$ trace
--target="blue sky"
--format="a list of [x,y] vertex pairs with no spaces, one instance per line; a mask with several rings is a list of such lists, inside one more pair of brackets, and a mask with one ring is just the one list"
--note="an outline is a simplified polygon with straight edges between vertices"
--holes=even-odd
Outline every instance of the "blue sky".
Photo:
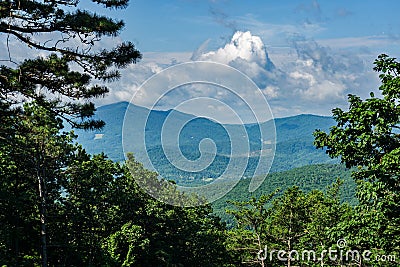
[[[109,83],[110,93],[103,99],[96,100],[96,104],[101,105],[122,101],[130,101],[136,104],[151,107],[150,99],[163,99],[156,108],[164,109],[177,108],[181,111],[203,116],[205,110],[223,122],[232,122],[231,110],[241,114],[243,103],[231,101],[236,97],[229,96],[223,87],[213,88],[209,85],[186,86],[162,96],[157,94],[163,91],[166,84],[159,84],[160,88],[155,88],[142,92],[144,82],[155,75],[161,75],[165,69],[187,62],[208,61],[227,65],[246,75],[256,84],[268,103],[274,117],[282,117],[305,113],[331,116],[331,110],[336,107],[347,108],[347,94],[357,94],[364,98],[379,87],[378,74],[372,71],[374,59],[382,52],[394,57],[400,57],[400,0],[350,0],[305,0],[299,1],[283,0],[279,1],[255,0],[251,1],[227,0],[138,0],[130,2],[129,7],[123,10],[106,10],[88,1],[81,1],[80,5],[94,12],[125,20],[126,26],[119,37],[102,39],[96,48],[110,48],[123,41],[132,41],[143,54],[143,60],[123,70],[120,81]],[[20,46],[17,41],[13,51],[13,57],[37,56],[38,51]],[[211,98],[209,105],[196,105],[193,100]],[[184,72],[175,75],[189,79],[192,74]],[[269,108],[256,106],[255,113],[260,113]],[[231,105],[225,108],[217,105],[218,101]],[[259,95],[249,91],[244,98]],[[209,81],[218,81],[219,77],[209,77]],[[5,44],[0,42],[0,50],[5,49]],[[231,77],[236,81],[241,77]],[[178,80],[174,77],[168,80]]]
[[209,1],[201,0],[160,1],[137,0],[132,2],[127,10],[123,11],[123,17],[126,23],[126,28],[122,36],[134,40],[143,52],[154,51],[174,52],[179,51],[192,51],[206,40],[211,38],[214,48],[230,38],[234,31],[238,30],[245,31],[250,30],[253,34],[268,37],[264,41],[267,46],[289,46],[287,39],[296,35],[300,35],[317,40],[327,40],[347,38],[365,38],[369,37],[395,39],[400,35],[400,23],[398,15],[400,4],[397,0],[387,1],[363,1],[359,0],[349,1],[287,1],[238,1],[221,0]]
[[[131,98],[140,90],[142,82],[165,69],[180,63],[196,60],[217,62],[236,68],[251,78],[265,95],[275,117],[281,117],[305,113],[329,115],[334,107],[346,108],[348,93],[367,97],[370,91],[377,91],[379,84],[378,75],[372,71],[374,59],[382,52],[394,57],[399,57],[400,39],[400,2],[396,0],[386,1],[342,1],[330,1],[314,0],[294,1],[284,0],[280,1],[198,0],[153,1],[137,0],[131,2],[127,10],[107,11],[109,15],[122,18],[127,25],[121,35],[122,39],[133,41],[143,54],[143,60],[136,65],[128,68],[119,82],[110,84],[111,92],[109,96],[98,103],[103,104],[125,100],[141,105],[145,105],[144,96],[155,97],[150,95],[152,90],[141,94],[143,102]],[[174,108],[178,102],[199,97],[214,97],[218,90],[207,90],[186,89],[169,95],[167,99],[174,99],[168,107],[168,101],[162,101],[166,106],[158,108]],[[205,107],[192,105],[191,109],[181,110],[200,116]],[[226,114],[218,109],[219,114]]]

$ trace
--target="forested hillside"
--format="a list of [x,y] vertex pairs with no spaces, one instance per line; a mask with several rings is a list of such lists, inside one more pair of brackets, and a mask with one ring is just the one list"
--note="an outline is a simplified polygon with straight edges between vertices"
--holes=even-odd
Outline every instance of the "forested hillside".
[[[329,266],[400,266],[400,61],[382,53],[373,63],[381,83],[379,97],[371,93],[367,99],[348,94],[348,109],[334,108],[332,118],[310,115],[302,115],[274,120],[277,130],[277,141],[260,139],[258,127],[269,126],[273,121],[245,125],[251,151],[245,155],[230,155],[223,126],[211,120],[173,111],[152,111],[146,129],[150,134],[148,151],[159,165],[160,174],[142,165],[135,141],[124,156],[121,147],[121,130],[126,103],[119,103],[99,108],[96,114],[95,98],[104,97],[109,91],[108,84],[121,78],[121,70],[130,67],[143,57],[132,42],[124,42],[119,34],[125,25],[122,20],[99,14],[117,14],[128,6],[128,0],[92,0],[93,10],[76,0],[8,0],[0,2],[0,37],[5,49],[1,50],[0,73],[0,267],[29,266],[118,266],[159,267]],[[178,148],[189,159],[199,158],[198,143],[205,138],[213,138],[217,153],[215,164],[203,173],[193,175],[171,168],[160,148],[160,128],[170,112],[176,112],[177,120],[190,120]],[[199,194],[183,192],[177,183],[199,185],[218,177],[230,156],[250,158],[245,175],[220,179],[213,189],[219,189],[233,178],[239,178],[239,183],[229,193],[212,204]],[[248,192],[254,172],[253,161],[265,141],[270,151],[276,144],[276,153],[272,171],[256,191]],[[318,65],[318,72],[330,66],[334,59],[328,57],[323,66]],[[262,63],[271,63],[264,50]],[[140,136],[133,127],[129,137]],[[316,63],[312,60],[301,63],[306,67]],[[264,93],[273,93],[274,88],[266,87]],[[301,78],[302,73],[292,73],[293,78]],[[330,90],[339,84],[328,82]],[[139,114],[144,109],[134,105]],[[325,49],[316,58],[324,57]],[[137,121],[148,119],[139,115]],[[233,129],[238,125],[224,125]],[[162,15],[172,10],[162,10]],[[232,42],[228,48],[238,45]]]
[[235,188],[222,198],[213,203],[214,213],[230,224],[232,222],[225,212],[225,210],[232,207],[227,202],[232,200],[239,201],[245,201],[253,197],[258,198],[264,195],[270,194],[277,189],[280,189],[275,196],[280,196],[288,189],[294,186],[305,192],[310,192],[313,190],[325,191],[330,185],[335,183],[339,178],[342,182],[338,195],[341,202],[346,202],[353,206],[357,204],[355,193],[356,186],[351,177],[351,171],[347,169],[343,165],[329,164],[319,164],[315,165],[310,165],[293,169],[288,171],[273,173],[268,174],[263,183],[256,191],[250,193],[249,190],[250,179],[241,180],[235,187]]
[[[149,168],[154,168],[164,179],[173,180],[182,185],[191,185],[202,184],[204,179],[219,177],[224,171],[230,159],[230,145],[235,141],[230,139],[223,127],[228,127],[234,131],[242,126],[236,125],[221,125],[207,119],[197,118],[189,114],[181,113],[172,117],[176,121],[168,123],[180,125],[180,121],[191,120],[182,130],[179,136],[179,150],[175,147],[170,147],[166,144],[161,144],[161,131],[163,123],[171,111],[147,111],[142,107],[135,106],[131,104],[128,111],[135,112],[135,121],[139,126],[146,118],[145,114],[150,113],[147,123],[148,135],[146,142],[147,151],[143,151],[138,143],[132,142],[131,151],[140,162],[147,152],[153,166],[145,166]],[[272,166],[270,171],[275,172],[289,170],[293,168],[313,164],[338,162],[329,158],[324,152],[315,148],[313,144],[313,131],[317,129],[328,130],[334,123],[333,118],[311,115],[300,115],[292,117],[275,119],[276,131],[276,149]],[[79,143],[91,153],[105,153],[114,161],[124,161],[122,142],[122,130],[123,120],[129,104],[124,102],[99,107],[95,117],[106,122],[104,129],[92,132],[76,131]],[[179,160],[181,153],[189,160],[199,159],[200,153],[199,148],[200,141],[205,138],[211,138],[216,145],[217,149],[216,157],[210,166],[199,172],[187,172],[174,166],[171,162]],[[249,159],[244,177],[249,177],[255,172],[258,162],[257,152],[260,148],[260,136],[258,127],[250,124],[246,126],[249,138],[250,148],[254,155],[241,155]],[[131,140],[140,140],[140,127],[132,127],[130,134]],[[264,122],[259,127],[268,127],[269,122]],[[184,162],[178,165],[185,167]],[[190,165],[182,169],[189,169]]]

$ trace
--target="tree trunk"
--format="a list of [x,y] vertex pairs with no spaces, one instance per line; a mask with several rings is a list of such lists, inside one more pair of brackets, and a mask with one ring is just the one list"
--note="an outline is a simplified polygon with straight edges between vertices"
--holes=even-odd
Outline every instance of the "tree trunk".
[[42,263],[42,267],[47,267],[47,241],[46,222],[46,194],[44,178],[46,177],[44,175],[45,173],[43,168],[43,174],[40,173],[40,166],[36,166],[38,167],[37,171],[39,195],[40,199],[40,210],[41,238],[41,249]]

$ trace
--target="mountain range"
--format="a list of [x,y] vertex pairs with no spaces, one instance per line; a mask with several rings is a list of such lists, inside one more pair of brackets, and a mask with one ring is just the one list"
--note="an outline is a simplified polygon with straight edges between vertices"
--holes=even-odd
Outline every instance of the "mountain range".
[[[203,118],[173,110],[151,110],[125,102],[121,102],[98,107],[95,118],[105,121],[106,125],[102,130],[92,131],[74,130],[78,137],[77,141],[90,153],[95,154],[104,152],[111,159],[115,161],[124,161],[124,153],[132,152],[139,161],[144,163],[145,167],[155,170],[164,178],[175,181],[183,185],[204,183],[209,182],[223,173],[233,158],[248,162],[242,178],[265,172],[280,172],[307,165],[325,163],[334,163],[338,160],[332,160],[321,150],[317,150],[313,145],[313,130],[318,129],[328,131],[336,122],[330,117],[305,114],[290,117],[274,119],[276,134],[274,138],[272,121],[263,122],[259,124],[231,125],[223,125],[207,118]],[[195,159],[200,165],[212,163],[202,170],[193,170],[193,163]],[[256,172],[258,161],[271,161],[273,166],[267,165]],[[273,163],[271,155],[262,158],[261,151],[266,148],[271,152],[275,152]],[[248,150],[235,148],[241,144],[240,138],[245,138]]]

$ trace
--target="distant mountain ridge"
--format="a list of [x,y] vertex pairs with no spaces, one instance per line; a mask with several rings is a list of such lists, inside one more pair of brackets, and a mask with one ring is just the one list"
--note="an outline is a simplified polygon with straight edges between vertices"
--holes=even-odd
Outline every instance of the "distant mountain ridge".
[[[229,137],[226,132],[225,128],[235,132],[240,125],[220,125],[210,120],[173,110],[164,111],[156,110],[149,110],[143,107],[136,106],[127,102],[119,102],[112,104],[98,107],[94,118],[105,120],[106,124],[103,130],[89,132],[77,130],[78,140],[89,153],[97,154],[103,152],[115,161],[123,161],[122,134],[125,112],[133,112],[134,118],[128,132],[129,140],[138,140],[129,143],[129,152],[133,152],[136,158],[141,161],[144,157],[143,153],[148,153],[152,160],[153,166],[145,166],[149,168],[155,167],[162,177],[184,184],[196,182],[201,183],[205,178],[209,180],[219,176],[228,163],[231,150]],[[323,150],[314,149],[312,132],[316,129],[327,130],[336,123],[331,117],[304,114],[291,117],[275,119],[276,135],[276,146],[275,157],[271,168],[271,172],[283,171],[311,164],[336,162],[328,157]],[[216,146],[216,155],[212,164],[205,170],[197,173],[181,171],[170,164],[170,160],[179,160],[181,154],[189,160],[195,160],[200,157],[199,142],[206,138],[212,139]],[[257,153],[261,146],[260,130],[257,125],[249,124],[245,126],[248,136],[251,154],[242,156],[250,157],[245,175],[251,175],[255,167]],[[182,129],[179,136],[179,148],[164,143],[164,149],[161,140],[161,129],[166,119],[171,112],[175,112],[170,122],[177,125],[189,121]],[[140,144],[143,134],[137,126],[146,123],[146,151],[140,150]],[[260,127],[270,127],[271,121],[260,123]],[[164,151],[168,152],[168,158],[164,155]],[[166,136],[172,140],[177,138]]]

